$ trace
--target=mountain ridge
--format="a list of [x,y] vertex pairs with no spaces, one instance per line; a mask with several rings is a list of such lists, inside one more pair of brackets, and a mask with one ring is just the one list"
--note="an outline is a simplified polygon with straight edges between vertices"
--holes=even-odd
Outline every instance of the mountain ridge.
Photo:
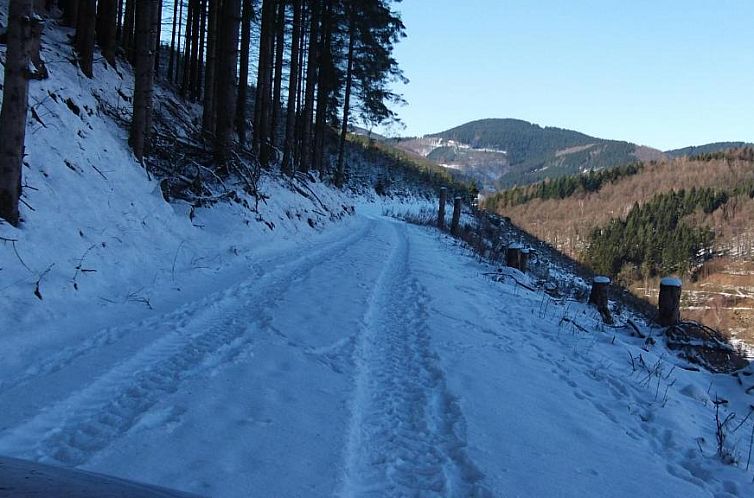
[[407,137],[387,140],[394,146],[424,157],[441,165],[465,174],[478,182],[482,190],[493,191],[504,189],[516,185],[526,185],[548,178],[552,179],[592,170],[607,169],[635,162],[663,161],[675,157],[717,152],[731,148],[745,146],[747,142],[719,142],[664,151],[660,149],[623,140],[617,140],[595,137],[582,132],[553,126],[545,126],[514,118],[486,118],[468,122],[443,131],[418,137]]

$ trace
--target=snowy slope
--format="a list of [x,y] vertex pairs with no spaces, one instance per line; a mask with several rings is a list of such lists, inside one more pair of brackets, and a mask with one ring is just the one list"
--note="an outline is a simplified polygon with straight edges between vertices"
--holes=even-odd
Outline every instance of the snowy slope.
[[[197,209],[193,220],[188,217],[189,206],[165,203],[157,181],[149,177],[129,152],[126,131],[112,118],[112,114],[128,117],[133,84],[129,66],[121,64],[116,71],[95,57],[95,80],[86,79],[71,62],[75,57],[67,38],[74,32],[48,21],[42,51],[51,77],[44,81],[31,81],[25,164],[21,230],[0,222],[0,327],[7,354],[0,365],[0,385],[6,381],[7,369],[19,364],[31,365],[47,355],[47,348],[57,349],[85,337],[119,317],[139,318],[205,292],[215,279],[224,283],[248,260],[249,250],[272,244],[295,244],[319,232],[325,224],[349,215],[351,200],[317,183],[306,186],[315,193],[308,198],[293,193],[282,179],[269,175],[262,180],[261,191],[269,197],[256,214],[236,204],[222,204],[212,209]],[[7,2],[0,2],[0,16],[5,16]],[[163,90],[157,104],[172,97]]]

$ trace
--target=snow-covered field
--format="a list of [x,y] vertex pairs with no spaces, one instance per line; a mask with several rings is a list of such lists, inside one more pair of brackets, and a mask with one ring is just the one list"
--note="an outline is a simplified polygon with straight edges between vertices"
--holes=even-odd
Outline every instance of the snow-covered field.
[[[270,198],[256,214],[233,203],[197,210],[192,220],[185,205],[165,203],[156,184],[130,156],[124,131],[102,112],[102,105],[124,106],[121,96],[132,91],[127,67],[114,71],[97,61],[94,80],[84,79],[68,61],[71,55],[63,30],[46,34],[45,55],[52,79],[32,83],[31,98],[39,119],[29,120],[22,230],[0,225],[0,309],[0,455],[83,469],[209,496],[576,496],[752,496],[754,470],[748,464],[753,421],[749,414],[748,378],[688,371],[669,350],[600,323],[598,314],[584,303],[556,301],[540,291],[530,291],[508,278],[498,283],[485,274],[495,271],[441,232],[382,216],[427,207],[418,200],[374,199],[334,190],[319,182],[308,182],[309,198],[295,193],[271,174],[261,188]],[[724,464],[717,455],[715,397],[728,399],[719,415],[738,414],[726,427],[725,454],[736,464]],[[0,482],[0,497],[9,484]]]

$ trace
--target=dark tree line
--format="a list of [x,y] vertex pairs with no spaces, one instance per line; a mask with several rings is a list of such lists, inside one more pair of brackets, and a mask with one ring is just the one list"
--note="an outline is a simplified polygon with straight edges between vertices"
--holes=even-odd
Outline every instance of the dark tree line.
[[690,190],[673,191],[657,195],[649,202],[643,205],[634,204],[625,220],[617,218],[611,220],[606,226],[595,228],[590,235],[586,258],[597,273],[616,276],[626,264],[630,264],[649,277],[662,273],[686,273],[699,257],[700,252],[708,248],[714,237],[709,229],[691,227],[682,219],[699,208],[709,215],[729,200],[729,194],[723,191],[694,188]]
[[[236,144],[249,148],[265,168],[277,163],[286,174],[316,170],[323,176],[330,174],[339,186],[346,180],[345,144],[350,123],[354,116],[364,123],[377,124],[396,118],[388,105],[400,98],[389,89],[390,81],[404,79],[393,56],[393,47],[404,34],[404,26],[392,8],[393,0],[176,0],[172,6],[166,77],[184,96],[203,105],[202,127],[207,136],[213,138],[216,160],[220,166],[232,158],[232,147]],[[252,59],[256,64],[256,72],[252,75]]]
[[[397,0],[172,0],[47,0],[47,8],[58,6],[63,14],[62,23],[75,29],[73,41],[79,69],[89,78],[96,78],[94,63],[97,46],[105,60],[114,67],[120,57],[134,67],[133,116],[128,139],[139,161],[149,152],[155,76],[159,76],[185,98],[202,105],[202,129],[208,142],[212,144],[219,174],[227,173],[236,147],[247,147],[263,167],[278,165],[286,175],[313,170],[342,186],[348,177],[346,141],[350,124],[355,118],[370,126],[395,118],[389,103],[401,100],[390,88],[391,81],[404,79],[393,56],[394,45],[404,36],[404,26],[391,5]],[[2,155],[15,165],[11,169],[0,164],[0,216],[14,223],[18,223],[18,191],[26,110],[25,79],[14,78],[13,70],[22,75],[28,60],[21,57],[6,64],[6,97],[4,101],[3,138],[13,135],[15,140],[4,139]],[[10,44],[27,43],[26,27],[33,18],[33,0],[10,1],[9,54],[27,54],[28,50],[10,51]],[[4,108],[21,99],[12,114],[22,117],[14,120]],[[252,60],[256,62],[256,74],[252,74]]]
[[591,170],[587,173],[575,175],[558,177],[554,179],[548,179],[531,185],[516,187],[495,193],[486,200],[486,206],[490,209],[500,209],[527,203],[534,199],[564,199],[580,193],[598,192],[605,184],[616,182],[624,177],[636,175],[644,169],[643,163],[633,163],[613,168],[598,170]]

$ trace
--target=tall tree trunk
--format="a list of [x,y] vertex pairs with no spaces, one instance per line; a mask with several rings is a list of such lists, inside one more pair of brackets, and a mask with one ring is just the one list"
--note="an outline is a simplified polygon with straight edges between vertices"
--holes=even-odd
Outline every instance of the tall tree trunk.
[[76,29],[76,47],[79,57],[79,64],[82,71],[88,78],[93,78],[93,60],[95,40],[96,10],[96,0],[81,0],[78,12],[78,17]]
[[115,67],[115,61],[117,42],[118,0],[99,0],[97,7],[97,11],[96,34],[97,42],[101,49],[104,57],[111,66]]
[[204,61],[205,53],[205,36],[207,28],[207,6],[208,0],[200,0],[200,11],[199,42],[198,65],[198,69],[197,76],[195,80],[195,92],[197,100],[202,99],[202,92],[204,81],[204,71],[205,65]]
[[248,85],[251,26],[253,15],[253,0],[243,0],[243,8],[241,34],[240,69],[240,73],[238,85],[238,95],[236,113],[236,125],[239,141],[242,145],[246,143],[246,119],[247,97]]
[[275,45],[274,80],[272,94],[271,109],[269,109],[270,119],[270,142],[273,147],[277,145],[278,130],[282,105],[281,100],[283,72],[284,68],[285,36],[286,2],[281,0],[278,4],[278,11],[276,24]]
[[138,0],[136,4],[135,19],[136,32],[135,37],[136,61],[135,70],[135,87],[133,101],[133,113],[129,141],[138,160],[142,162],[147,149],[151,132],[151,127],[153,103],[154,57],[154,18],[157,14],[158,0]]
[[332,46],[332,6],[329,1],[325,1],[322,19],[322,30],[318,52],[319,69],[318,74],[316,119],[314,129],[313,159],[312,166],[319,171],[320,176],[324,176],[328,169],[325,160],[325,146],[330,90],[333,85],[332,56],[331,52]]
[[339,142],[337,169],[335,180],[336,186],[342,187],[345,181],[345,147],[349,121],[350,102],[353,80],[354,49],[356,29],[354,8],[352,4],[350,13],[349,40],[347,62],[346,82],[343,109],[343,116],[341,124],[340,143]]
[[178,12],[178,1],[174,0],[173,7],[173,14],[171,35],[171,39],[169,56],[167,73],[169,81],[171,79],[173,74],[175,61],[175,56],[176,44],[175,46]]
[[125,14],[122,33],[122,45],[125,50],[127,60],[132,63],[135,61],[134,52],[135,8],[136,4],[142,0],[124,0],[126,5],[125,10]]
[[274,35],[273,29],[276,4],[276,0],[263,0],[261,26],[259,58],[258,66],[257,89],[255,104],[253,143],[253,149],[263,167],[268,166],[271,154],[269,141],[270,133],[270,111],[269,107],[271,96],[272,55]]
[[[176,85],[178,84],[181,65],[182,61],[181,57],[182,51],[181,38],[182,40],[183,18],[183,10],[184,0],[173,0],[179,2],[178,25],[176,54],[175,72],[172,76],[172,80]],[[185,58],[182,63],[185,64]]]
[[180,91],[181,96],[187,97],[188,95],[191,67],[193,62],[191,57],[192,51],[193,35],[192,31],[193,25],[193,20],[195,8],[195,0],[188,0],[187,9],[187,19],[184,40],[185,40],[183,61],[184,61]]
[[[271,18],[271,26],[268,32],[269,37],[267,59],[268,63],[265,67],[265,73],[264,77],[266,90],[263,94],[264,102],[264,117],[266,125],[265,130],[265,137],[260,157],[262,164],[269,165],[274,158],[276,139],[278,131],[277,123],[274,128],[271,124],[272,120],[273,105],[276,105],[272,102],[273,94],[273,77],[275,66],[274,60],[275,36],[275,20]],[[278,3],[282,3],[284,7],[289,0],[278,0]]]
[[193,0],[192,28],[191,29],[191,47],[189,79],[189,87],[192,100],[198,100],[198,92],[199,50],[199,40],[200,20],[201,14],[200,12],[201,4],[200,0]]
[[116,41],[122,42],[123,24],[123,17],[124,13],[123,10],[124,4],[123,6],[125,0],[118,0],[117,9],[117,15]]
[[63,5],[63,20],[65,25],[71,27],[76,27],[78,19],[79,0],[66,0]]
[[306,34],[306,25],[308,21],[308,10],[305,1],[302,0],[301,11],[301,22],[299,48],[298,71],[297,79],[298,83],[297,87],[296,106],[295,133],[295,140],[293,146],[293,162],[295,170],[300,170],[300,145],[302,126],[301,117],[301,112],[303,108],[303,95],[305,72],[305,57],[307,37]]
[[292,176],[295,171],[293,163],[293,157],[296,140],[295,135],[295,128],[297,108],[296,104],[298,96],[299,60],[301,29],[302,5],[302,0],[293,0],[293,12],[294,10],[292,37],[292,44],[290,60],[289,80],[285,139],[283,157],[281,168],[284,173]]
[[306,86],[304,98],[304,111],[302,119],[301,158],[300,168],[306,171],[311,166],[312,158],[312,130],[314,114],[314,105],[315,91],[317,76],[317,52],[319,28],[319,17],[321,6],[321,0],[314,0],[311,13],[309,34],[309,45],[307,58],[306,81]]
[[155,77],[159,79],[160,68],[161,44],[162,15],[163,5],[162,0],[158,0],[155,17],[153,22],[154,26],[155,51],[154,58],[154,65]]
[[223,0],[221,14],[219,18],[222,22],[218,31],[218,57],[216,63],[217,80],[216,91],[216,101],[217,109],[215,143],[215,160],[221,168],[225,168],[230,159],[234,124],[236,93],[236,72],[238,61],[238,41],[241,12],[241,0]]
[[19,211],[18,207],[21,190],[22,169],[28,102],[28,70],[30,62],[30,49],[32,42],[32,23],[36,22],[33,15],[33,0],[10,0],[8,10],[7,47],[4,74],[4,83],[2,107],[0,111],[0,216],[14,226],[19,226]]
[[213,0],[209,2],[207,42],[207,59],[204,82],[204,95],[203,106],[202,127],[205,133],[214,135],[216,123],[215,99],[216,95],[216,77],[217,43],[217,32],[219,23],[218,19],[220,10],[219,9],[219,1]]

